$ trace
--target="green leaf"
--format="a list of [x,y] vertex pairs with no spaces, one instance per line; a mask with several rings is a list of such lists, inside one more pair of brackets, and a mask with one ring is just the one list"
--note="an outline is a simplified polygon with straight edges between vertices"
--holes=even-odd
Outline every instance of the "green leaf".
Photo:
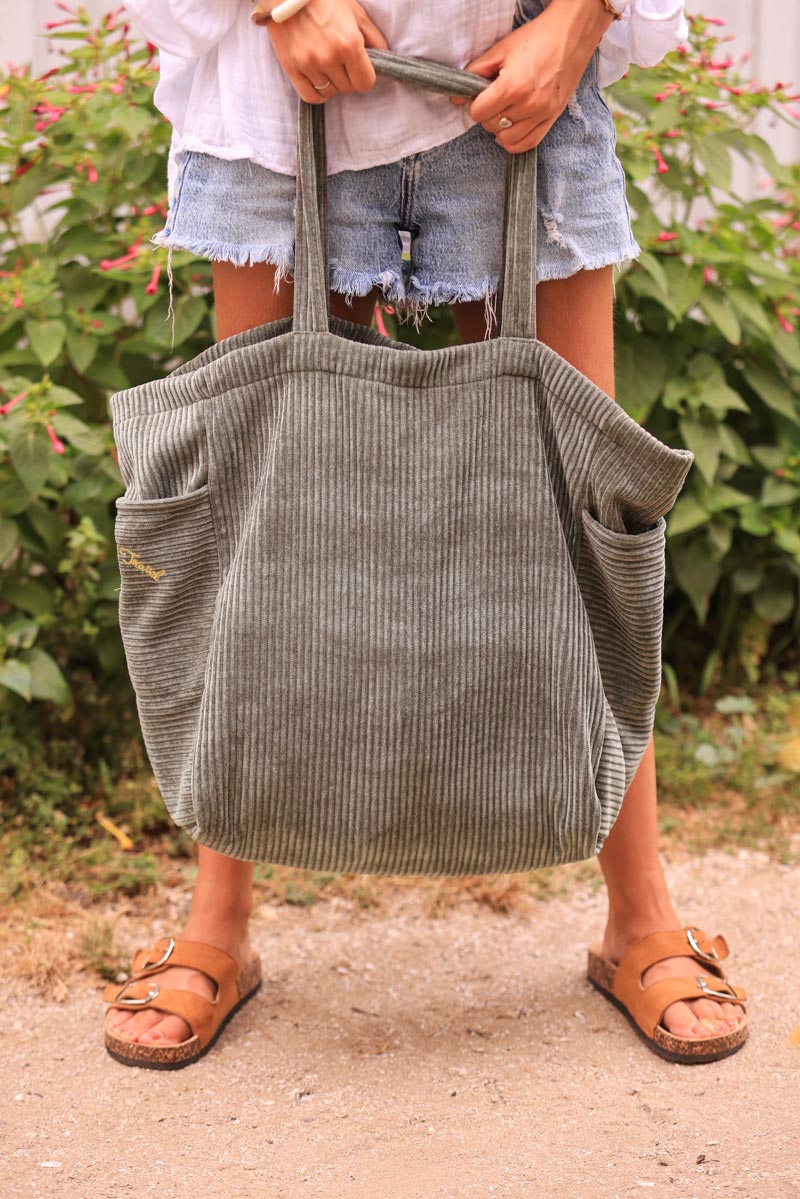
[[784,378],[774,367],[759,363],[746,366],[742,372],[746,381],[768,407],[800,425],[800,399],[792,393]]
[[70,698],[70,690],[66,680],[55,660],[47,652],[35,647],[25,652],[21,657],[29,668],[30,680],[30,698],[52,701],[61,707],[67,704]]
[[739,287],[727,287],[726,294],[740,318],[749,320],[759,333],[767,337],[771,337],[772,329],[771,320],[759,299],[758,293],[748,291]]
[[122,130],[130,141],[135,141],[145,133],[149,127],[151,119],[149,113],[139,108],[131,107],[124,107],[116,111],[113,118],[113,124]]
[[696,153],[705,170],[706,179],[712,186],[728,192],[731,184],[731,162],[729,148],[721,138],[709,134],[693,139]]
[[50,320],[38,322],[30,320],[25,322],[25,330],[35,354],[42,366],[46,367],[57,359],[63,348],[67,332],[65,322],[58,320]]
[[792,504],[800,495],[800,488],[787,481],[768,475],[763,481],[761,497],[762,506],[778,506],[786,504]]
[[686,493],[677,500],[668,518],[667,527],[667,535],[671,537],[687,532],[706,523],[709,518],[708,512],[693,493]]
[[746,563],[736,568],[732,573],[731,578],[733,589],[737,594],[747,594],[757,589],[760,585],[764,576],[764,566],[758,563]]
[[720,424],[718,427],[723,453],[729,460],[740,465],[751,465],[751,455],[743,439],[730,425]]
[[6,659],[0,665],[0,685],[20,695],[27,700],[31,700],[31,680],[29,666],[17,659]]
[[740,323],[733,309],[729,306],[712,291],[706,290],[700,298],[700,306],[711,321],[728,341],[734,344],[739,344],[742,335]]
[[0,566],[4,562],[17,543],[18,531],[16,523],[9,519],[0,519]]
[[704,536],[693,540],[675,544],[672,553],[672,566],[677,581],[691,602],[699,623],[704,624],[707,615],[711,597],[719,581],[721,574],[721,565],[709,552],[708,544]]
[[73,331],[67,333],[66,341],[67,351],[71,361],[77,373],[82,374],[94,359],[100,346],[99,339],[86,333]]
[[708,502],[708,508],[711,513],[716,513],[734,507],[739,507],[752,501],[752,496],[726,484],[717,484],[709,491]]
[[722,448],[718,427],[689,417],[682,417],[679,421],[679,427],[684,443],[696,456],[695,464],[707,483],[712,484],[715,478]]
[[657,342],[649,338],[639,338],[635,342],[621,341],[618,345],[615,357],[615,378],[616,398],[633,418],[640,424],[644,423],[653,405],[659,397],[666,374],[666,364],[663,353]]
[[704,290],[703,269],[699,264],[687,265],[683,258],[674,254],[664,257],[664,267],[667,278],[671,302],[679,316],[685,315],[698,301]]
[[773,333],[773,345],[786,364],[796,371],[800,371],[800,335],[796,332],[787,333],[780,328]]
[[765,521],[763,517],[761,505],[756,502],[743,506],[739,513],[740,524],[743,531],[753,536],[760,537],[769,536],[772,531],[770,524]]
[[49,613],[55,608],[55,596],[52,590],[37,580],[22,578],[5,580],[2,584],[2,598],[32,616],[41,616]]
[[98,455],[104,452],[106,445],[106,439],[99,429],[93,429],[70,413],[64,412],[56,412],[52,418],[52,423],[56,433],[61,437],[65,437],[69,443],[81,452],[93,455]]
[[9,441],[9,452],[12,464],[16,473],[28,492],[32,495],[38,494],[46,482],[53,450],[49,437],[42,426],[30,420],[26,420],[16,428]]
[[41,504],[34,504],[29,507],[26,515],[33,529],[48,551],[52,552],[57,548],[66,535],[69,527],[64,514]]
[[67,388],[61,386],[51,385],[46,392],[46,397],[49,405],[54,405],[59,408],[82,405],[84,402],[83,398],[75,392]]
[[788,575],[771,572],[757,591],[752,594],[751,601],[754,610],[760,618],[774,625],[780,624],[791,616],[796,603],[796,582]]

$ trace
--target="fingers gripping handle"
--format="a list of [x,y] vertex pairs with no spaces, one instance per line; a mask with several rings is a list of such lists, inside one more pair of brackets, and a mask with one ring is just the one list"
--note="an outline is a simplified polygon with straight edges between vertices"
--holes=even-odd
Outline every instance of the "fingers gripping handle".
[[[311,332],[328,331],[330,322],[329,269],[327,205],[327,171],[323,104],[310,104],[299,100],[297,147],[298,157],[295,251],[293,330]],[[507,155],[501,267],[499,289],[500,336],[536,339],[535,285],[537,208],[536,203],[537,152],[535,147],[523,153]],[[481,76],[429,60],[370,48],[366,51],[377,72],[400,81],[454,95],[473,98],[490,84]]]

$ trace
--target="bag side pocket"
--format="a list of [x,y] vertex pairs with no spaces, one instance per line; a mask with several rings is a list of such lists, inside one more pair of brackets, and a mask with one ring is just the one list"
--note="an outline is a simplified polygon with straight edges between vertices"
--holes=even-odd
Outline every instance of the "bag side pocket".
[[119,624],[145,744],[156,779],[171,815],[180,826],[195,824],[191,790],[191,769],[208,652],[222,574],[208,482],[194,491],[174,497],[136,500],[118,499],[115,532],[121,578]]
[[591,626],[604,691],[615,720],[625,760],[625,790],[629,786],[652,733],[656,705],[660,691],[662,666],[661,654],[666,555],[666,519],[662,516],[641,533],[621,532],[604,525],[587,507],[581,508],[582,542],[578,570],[579,583]]

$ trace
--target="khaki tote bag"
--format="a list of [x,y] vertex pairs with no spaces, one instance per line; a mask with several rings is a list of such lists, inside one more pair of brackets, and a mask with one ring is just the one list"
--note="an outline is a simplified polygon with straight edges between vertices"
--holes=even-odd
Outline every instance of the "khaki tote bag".
[[[661,443],[586,377],[535,337],[536,150],[508,156],[498,338],[424,351],[329,315],[324,105],[299,105],[294,315],[226,339],[161,379],[116,393],[109,402],[125,492],[116,502],[115,532],[121,576],[119,622],[145,743],[158,786],[174,821],[199,843],[236,858],[328,871],[445,875],[518,871],[594,856],[605,840],[650,737],[660,688],[666,521],[695,455]],[[488,81],[434,62],[370,49],[375,69],[409,83],[473,97]]]

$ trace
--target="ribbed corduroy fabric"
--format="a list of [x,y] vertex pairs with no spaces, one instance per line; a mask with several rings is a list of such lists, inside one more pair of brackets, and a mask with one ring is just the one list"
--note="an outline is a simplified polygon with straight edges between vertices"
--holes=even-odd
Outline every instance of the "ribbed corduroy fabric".
[[[520,870],[592,857],[604,843],[651,734],[660,685],[666,521],[694,458],[690,451],[668,447],[640,426],[610,397],[535,337],[535,151],[509,156],[499,337],[488,341],[423,352],[329,315],[323,106],[300,105],[295,301],[294,315],[220,342],[163,379],[118,393],[109,402],[126,492],[117,502],[115,529],[121,570],[120,625],[149,760],[171,816],[198,842],[233,857],[325,870],[450,876]],[[376,69],[454,94],[478,94],[486,80],[435,64],[370,50]]]

